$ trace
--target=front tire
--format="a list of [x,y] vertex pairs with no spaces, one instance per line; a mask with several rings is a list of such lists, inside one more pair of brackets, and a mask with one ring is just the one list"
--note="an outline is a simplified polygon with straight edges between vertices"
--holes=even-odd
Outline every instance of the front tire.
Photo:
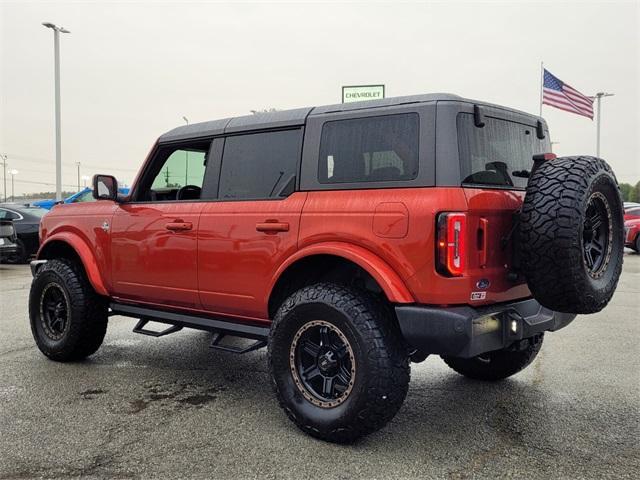
[[394,417],[406,397],[410,375],[407,349],[386,305],[367,293],[335,284],[322,283],[302,288],[285,300],[275,316],[271,329],[268,355],[272,383],[281,406],[293,422],[304,432],[322,440],[339,443],[349,443],[381,428]]
[[442,357],[446,364],[458,373],[467,377],[478,380],[491,381],[501,380],[511,376],[521,371],[533,362],[542,347],[544,333],[529,339],[527,344],[518,349],[505,349],[489,352],[472,358]]
[[74,262],[66,259],[48,260],[39,270],[32,282],[29,301],[29,313],[32,334],[40,351],[50,359],[62,362],[80,360],[96,352],[102,343],[106,332],[107,320],[107,305],[103,298],[96,294],[89,283],[82,268]]

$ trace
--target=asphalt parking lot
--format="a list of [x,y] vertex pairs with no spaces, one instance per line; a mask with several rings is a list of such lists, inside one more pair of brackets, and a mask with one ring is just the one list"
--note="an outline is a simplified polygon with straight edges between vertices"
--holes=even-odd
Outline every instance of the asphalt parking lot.
[[27,303],[30,280],[29,266],[0,265],[0,322],[0,478],[315,478],[319,479],[378,478],[635,478],[640,468],[640,255],[627,254],[620,284],[612,302],[602,313],[580,317],[566,329],[547,336],[541,354],[531,367],[507,381],[490,384],[468,380],[450,371],[438,357],[412,367],[412,380],[407,400],[396,418],[385,429],[351,446],[330,445],[305,436],[291,424],[277,406],[268,381],[264,350],[240,356],[208,350],[209,334],[190,330],[157,339],[131,333],[135,320],[113,317],[103,347],[85,363],[59,364],[47,360],[34,346],[28,324]]

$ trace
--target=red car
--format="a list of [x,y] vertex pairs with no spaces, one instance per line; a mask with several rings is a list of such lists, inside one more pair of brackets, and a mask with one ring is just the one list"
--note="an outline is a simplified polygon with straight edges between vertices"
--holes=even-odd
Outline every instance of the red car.
[[638,253],[640,253],[640,217],[626,220],[624,224],[625,228],[625,246],[633,249]]
[[[56,206],[41,222],[42,245],[32,268],[34,275],[30,297],[31,329],[40,351],[55,361],[78,360],[96,352],[103,341],[109,315],[124,315],[140,319],[134,332],[159,337],[187,327],[211,331],[213,348],[242,354],[268,345],[269,371],[281,406],[301,430],[328,441],[349,442],[383,427],[398,411],[408,391],[410,364],[438,354],[457,373],[480,380],[499,380],[519,372],[533,361],[542,346],[544,333],[566,327],[578,314],[600,311],[611,298],[620,274],[623,254],[622,204],[614,174],[603,160],[591,157],[554,158],[545,120],[525,113],[452,95],[423,95],[276,112],[181,126],[159,137],[127,196],[118,195],[116,178],[100,174],[93,179],[96,202]],[[225,336],[246,337],[254,342],[241,349],[222,342]],[[146,328],[149,320],[170,325],[164,332]]]
[[640,205],[636,205],[638,206],[633,206],[625,208],[624,213],[624,219],[625,221],[629,220],[640,219]]

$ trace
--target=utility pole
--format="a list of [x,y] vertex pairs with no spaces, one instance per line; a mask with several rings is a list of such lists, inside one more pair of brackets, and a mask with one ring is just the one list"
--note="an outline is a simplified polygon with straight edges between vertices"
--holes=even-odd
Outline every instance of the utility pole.
[[11,196],[12,202],[15,202],[14,183],[14,177],[19,173],[16,169],[12,169],[10,172],[11,176]]
[[48,22],[44,22],[43,26],[53,29],[54,33],[54,75],[55,115],[56,158],[56,201],[62,201],[62,186],[61,163],[61,129],[60,94],[60,65],[59,42],[59,33],[71,33],[64,28]]
[[80,170],[81,162],[76,162],[77,170],[77,188],[78,192],[81,190],[80,185]]
[[601,141],[600,143],[601,121],[601,101],[602,97],[606,97],[613,96],[613,93],[599,92],[595,95],[597,102],[597,137],[596,156],[600,158],[600,147]]
[[7,164],[7,155],[1,155],[0,153],[0,158],[2,158],[3,164],[3,174],[4,188],[3,193],[4,201],[6,204],[7,200],[7,170],[6,172]]

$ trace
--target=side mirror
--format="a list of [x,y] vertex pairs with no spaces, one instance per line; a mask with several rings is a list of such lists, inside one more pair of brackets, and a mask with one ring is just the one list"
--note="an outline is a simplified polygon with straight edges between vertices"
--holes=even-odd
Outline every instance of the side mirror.
[[98,175],[93,176],[93,197],[97,200],[109,200],[116,201],[118,194],[118,187],[116,178],[110,175]]

